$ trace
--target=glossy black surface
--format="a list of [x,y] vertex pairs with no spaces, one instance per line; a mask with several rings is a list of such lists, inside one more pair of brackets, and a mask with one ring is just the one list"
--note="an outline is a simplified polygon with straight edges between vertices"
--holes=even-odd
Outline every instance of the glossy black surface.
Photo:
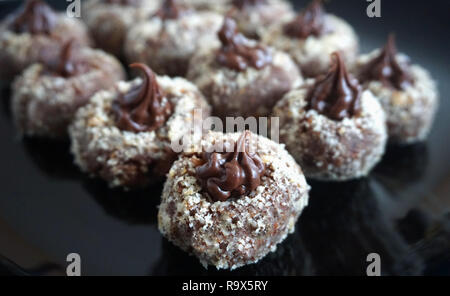
[[[396,31],[399,50],[408,53],[414,61],[426,67],[438,81],[441,95],[441,106],[430,139],[425,143],[407,147],[391,147],[378,167],[367,179],[343,183],[328,183],[310,182],[312,188],[309,206],[298,221],[296,231],[281,244],[276,252],[269,255],[259,263],[230,272],[226,271],[205,270],[195,258],[189,256],[167,242],[158,232],[156,218],[161,186],[156,186],[141,192],[125,193],[107,188],[101,181],[88,179],[73,165],[67,144],[33,139],[18,139],[10,117],[8,87],[3,85],[1,93],[0,116],[0,133],[2,137],[0,149],[0,253],[33,273],[49,273],[54,265],[40,265],[46,262],[55,263],[65,270],[67,253],[78,252],[82,259],[82,274],[87,275],[247,274],[264,275],[365,274],[367,254],[375,252],[381,255],[383,274],[450,274],[450,177],[449,124],[450,104],[448,99],[450,70],[448,54],[450,50],[448,35],[450,6],[447,1],[382,1],[382,19],[369,19],[366,15],[367,1],[347,1],[330,1],[329,10],[347,19],[359,33],[363,53],[382,45],[388,32]],[[0,273],[22,274],[20,270],[8,260],[0,258]],[[19,1],[1,1],[0,6],[2,16],[10,11]]]

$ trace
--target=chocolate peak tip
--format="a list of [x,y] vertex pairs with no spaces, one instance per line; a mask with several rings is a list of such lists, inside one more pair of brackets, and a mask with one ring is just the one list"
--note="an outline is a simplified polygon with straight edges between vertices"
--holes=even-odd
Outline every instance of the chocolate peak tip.
[[351,77],[347,70],[340,53],[336,52],[331,54],[332,64],[327,74],[321,77],[318,77],[315,83],[307,95],[308,107],[309,109],[313,109],[331,119],[339,121],[357,115],[360,111],[360,102],[361,88],[357,80]]
[[414,83],[408,72],[409,70],[406,64],[402,65],[397,60],[397,51],[395,34],[389,34],[385,45],[376,57],[366,64],[359,74],[358,78],[361,82],[374,81],[380,81],[386,86],[394,89],[401,90],[405,89],[408,84]]
[[207,192],[213,201],[225,201],[232,197],[239,197],[248,194],[257,188],[261,183],[261,179],[265,171],[265,165],[257,153],[252,153],[249,148],[251,132],[246,131],[241,134],[236,142],[234,142],[234,148],[233,152],[223,152],[203,153],[202,158],[205,163],[196,169],[196,175],[202,184],[203,190]]
[[171,19],[177,19],[181,14],[183,10],[186,10],[185,7],[181,7],[177,2],[177,0],[164,0],[161,5],[160,9],[156,12],[156,16],[164,20]]
[[230,17],[226,15],[222,27],[218,33],[219,40],[221,41],[222,46],[218,52],[215,60],[220,64],[237,71],[243,71],[250,67],[257,69],[261,69],[267,65],[272,61],[272,55],[267,49],[267,48],[259,44],[253,44],[242,34],[238,30],[236,22]]
[[254,6],[267,3],[267,0],[233,0],[232,3],[233,6],[239,9],[242,9],[248,6]]
[[325,14],[321,0],[314,0],[303,10],[300,12],[294,20],[286,24],[284,28],[284,33],[288,36],[295,38],[304,39],[311,35],[316,37],[320,36],[325,33],[326,29],[324,23]]
[[120,95],[113,104],[113,110],[116,114],[117,119],[116,123],[119,128],[123,130],[135,132],[149,132],[157,129],[163,125],[172,112],[172,106],[170,102],[164,98],[164,94],[160,88],[154,73],[147,65],[140,63],[132,63],[130,68],[142,70],[144,78],[141,84],[136,86],[125,93]]
[[13,31],[17,33],[23,33],[27,32],[33,34],[50,34],[54,28],[56,24],[56,15],[52,8],[44,1],[40,0],[28,0],[23,7],[21,12],[17,15],[13,21],[10,26]]

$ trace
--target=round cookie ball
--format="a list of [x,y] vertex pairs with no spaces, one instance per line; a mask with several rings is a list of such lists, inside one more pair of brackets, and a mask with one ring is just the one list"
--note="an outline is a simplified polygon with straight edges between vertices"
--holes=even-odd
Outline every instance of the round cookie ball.
[[280,141],[286,145],[286,149],[292,154],[309,178],[331,181],[343,181],[366,176],[379,161],[384,153],[387,136],[385,120],[385,115],[379,103],[370,91],[362,91],[358,82],[347,73],[341,57],[336,52],[334,56],[335,60],[328,74],[315,79],[310,79],[301,87],[288,93],[274,108],[273,116],[279,117]]
[[226,14],[236,20],[240,31],[246,36],[253,39],[260,39],[266,32],[269,28],[280,23],[284,20],[293,18],[295,14],[290,3],[284,0],[232,0],[229,2],[231,5],[231,10]]
[[[181,78],[172,79],[165,76],[156,76],[148,67],[142,64],[133,64],[132,68],[137,68],[144,72],[144,80],[138,78],[130,82],[120,81],[114,89],[97,93],[86,106],[80,108],[69,130],[72,142],[71,150],[75,158],[76,164],[85,172],[103,179],[113,187],[122,186],[127,188],[140,187],[153,183],[161,181],[169,169],[177,154],[172,148],[172,144],[180,140],[183,136],[192,134],[192,144],[201,139],[201,121],[196,120],[195,113],[199,113],[203,116],[209,116],[210,109],[203,96],[193,84]],[[200,129],[199,136],[195,133],[195,129]]]
[[[158,215],[158,225],[161,232],[167,239],[185,251],[195,255],[205,267],[212,265],[219,269],[234,269],[247,264],[256,263],[270,252],[275,251],[278,244],[282,242],[288,234],[293,232],[297,219],[308,202],[309,187],[300,168],[282,146],[266,138],[247,131],[243,133],[227,134],[211,132],[205,136],[199,151],[191,154],[184,154],[173,164],[164,187]],[[226,153],[213,151],[231,151]]]
[[253,40],[249,40],[237,31],[236,23],[230,18],[226,19],[218,35],[222,46],[213,50],[200,53],[193,57],[187,77],[197,85],[213,107],[213,114],[223,118],[228,116],[235,117],[240,116],[247,117],[252,116],[259,117],[268,115],[275,104],[279,100],[291,89],[300,85],[303,80],[295,64],[287,54],[265,46]]
[[432,126],[439,103],[439,96],[436,84],[427,71],[419,65],[411,65],[408,57],[403,54],[397,54],[393,34],[386,45],[383,49],[378,49],[368,54],[360,56],[355,66],[355,72],[365,88],[371,91],[378,99],[386,113],[389,137],[389,142],[399,144],[411,144],[425,140]]
[[76,19],[67,17],[64,13],[57,13],[43,1],[39,0],[27,0],[20,9],[6,17],[0,24],[0,79],[10,81],[27,67],[38,62],[51,63],[56,55],[57,57],[62,47],[68,40],[74,40],[82,45],[89,45],[90,41],[88,36],[87,29],[83,23]]
[[223,17],[219,14],[207,11],[194,11],[173,1],[166,1],[157,14],[149,20],[133,27],[128,34],[125,45],[125,49],[126,57],[129,62],[140,62],[148,64],[155,71],[159,74],[184,77],[187,72],[190,60],[195,53],[200,50],[206,50],[218,45],[218,41],[216,35],[223,21]]
[[329,55],[335,51],[340,52],[345,63],[351,65],[356,59],[358,52],[358,39],[353,29],[348,23],[336,16],[329,14],[324,11],[320,0],[314,0],[309,6],[302,11],[294,18],[270,29],[267,32],[262,38],[264,42],[291,55],[305,77],[315,77],[321,74],[325,74],[330,66]]
[[149,18],[159,7],[161,0],[89,0],[82,4],[83,12],[83,17],[95,42],[96,46],[106,51],[119,57],[123,56],[123,48],[127,32],[134,25]]
[[109,88],[117,82],[125,78],[125,74],[121,65],[115,58],[101,51],[85,47],[81,48],[72,42],[68,42],[61,51],[59,62],[54,66],[37,63],[27,68],[15,81],[12,88],[12,112],[15,123],[21,134],[29,136],[39,136],[62,139],[67,137],[67,129],[78,109],[87,103],[90,98],[98,91]]

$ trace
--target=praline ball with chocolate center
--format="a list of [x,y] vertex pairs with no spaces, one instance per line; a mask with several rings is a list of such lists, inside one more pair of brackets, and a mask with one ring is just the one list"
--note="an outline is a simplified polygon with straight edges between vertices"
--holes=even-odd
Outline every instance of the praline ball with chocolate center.
[[223,19],[222,15],[209,11],[196,11],[187,6],[183,5],[176,1],[165,0],[155,15],[144,22],[133,27],[127,35],[125,46],[125,52],[127,60],[131,62],[140,62],[148,64],[156,73],[172,76],[185,76],[192,56],[198,51],[210,49],[218,44],[216,34],[219,29]]
[[394,36],[391,34],[385,47],[360,57],[355,66],[355,73],[365,88],[371,91],[378,99],[386,113],[389,137],[389,142],[400,144],[406,144],[413,143],[425,140],[432,126],[437,108],[439,103],[439,94],[435,83],[428,72],[420,66],[411,64],[407,55],[397,53],[395,45]]
[[214,115],[224,118],[228,116],[234,117],[241,116],[247,117],[252,116],[267,116],[276,102],[285,94],[293,88],[301,84],[303,80],[295,64],[287,54],[266,46],[254,40],[248,39],[238,31],[235,21],[227,16],[218,35],[221,45],[209,51],[200,53],[193,57],[187,77],[196,84],[212,105]]
[[82,6],[83,10],[83,17],[95,42],[96,46],[119,57],[123,56],[123,47],[126,35],[129,29],[136,24],[147,19],[156,12],[162,0],[88,0],[83,2]]
[[[143,75],[143,79],[138,78],[129,82],[121,81],[109,90],[100,92],[93,96],[89,104],[79,110],[70,129],[72,144],[71,150],[75,157],[76,164],[84,171],[94,176],[102,178],[112,186],[122,186],[128,188],[142,187],[162,180],[180,151],[179,145],[184,144],[181,148],[188,149],[202,138],[202,122],[196,118],[209,116],[210,109],[203,96],[193,84],[181,78],[171,78],[164,76],[156,76],[150,68],[143,64],[134,64],[130,66],[141,71]],[[180,143],[189,136],[189,142]]]
[[309,80],[301,87],[289,93],[274,107],[273,116],[279,117],[280,127],[280,141],[286,145],[286,149],[290,152],[301,166],[307,177],[321,180],[342,181],[366,176],[379,161],[384,153],[387,137],[385,115],[379,103],[372,93],[368,90],[363,91],[357,80],[348,73],[343,61],[338,53],[334,53],[332,64],[328,74]]
[[8,81],[12,79],[30,65],[38,62],[47,63],[55,63],[55,57],[58,57],[62,46],[69,40],[75,40],[82,45],[89,45],[90,41],[88,36],[87,29],[84,24],[75,18],[68,18],[65,13],[60,13],[53,10],[45,1],[39,0],[27,0],[17,11],[11,14],[1,21],[0,26],[0,79]]
[[183,154],[173,165],[169,172],[164,188],[158,215],[159,229],[166,238],[185,251],[195,255],[204,266],[212,265],[219,269],[233,269],[248,264],[255,263],[272,251],[294,230],[297,219],[308,202],[309,187],[301,170],[294,160],[282,146],[266,138],[247,131],[242,133],[227,134],[211,132],[205,136],[199,149],[192,153]]
[[21,134],[29,136],[39,136],[62,139],[67,137],[67,129],[78,109],[87,103],[92,96],[98,91],[109,88],[117,82],[124,78],[125,74],[119,61],[112,56],[102,51],[80,46],[73,39],[64,45],[55,64],[48,64],[36,63],[27,68],[15,81],[12,88],[12,100],[11,105],[15,123]]
[[262,38],[264,42],[278,49],[286,52],[290,54],[301,70],[304,76],[313,78],[327,72],[330,65],[329,55],[335,51],[340,52],[345,63],[351,65],[356,60],[358,52],[358,39],[352,27],[346,22],[337,16],[327,13],[324,9],[321,0],[313,0],[310,5],[304,9],[296,16],[268,30],[266,34]]

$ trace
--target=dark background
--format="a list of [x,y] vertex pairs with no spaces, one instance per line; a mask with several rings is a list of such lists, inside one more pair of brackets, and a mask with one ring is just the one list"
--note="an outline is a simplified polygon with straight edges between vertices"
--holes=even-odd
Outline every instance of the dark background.
[[[367,253],[376,252],[381,254],[383,274],[450,274],[450,176],[449,121],[450,105],[448,101],[450,69],[449,58],[450,1],[438,1],[382,0],[382,17],[369,19],[366,14],[366,8],[369,3],[364,0],[332,0],[327,5],[327,10],[344,18],[353,25],[360,37],[362,53],[383,45],[389,32],[396,32],[399,51],[409,54],[413,62],[426,67],[438,82],[441,95],[441,105],[432,133],[426,143],[405,147],[391,147],[382,162],[367,179],[339,184],[311,182],[313,187],[309,206],[299,220],[296,231],[280,247],[261,262],[226,274],[287,275],[320,274],[365,274]],[[0,274],[13,266],[8,260],[12,260],[28,272],[42,274],[64,272],[66,255],[73,252],[81,254],[83,275],[206,274],[217,273],[211,268],[207,271],[202,268],[197,260],[180,251],[162,238],[157,229],[156,216],[161,186],[156,186],[145,191],[129,194],[110,190],[100,181],[88,179],[73,166],[67,144],[18,138],[10,117],[8,87],[3,84],[0,100],[0,133],[2,137],[0,149],[0,253],[4,256],[0,261]],[[12,11],[21,1],[4,1],[0,2],[0,18]],[[48,1],[63,9],[66,1]],[[306,1],[295,1],[297,7],[303,7]]]

